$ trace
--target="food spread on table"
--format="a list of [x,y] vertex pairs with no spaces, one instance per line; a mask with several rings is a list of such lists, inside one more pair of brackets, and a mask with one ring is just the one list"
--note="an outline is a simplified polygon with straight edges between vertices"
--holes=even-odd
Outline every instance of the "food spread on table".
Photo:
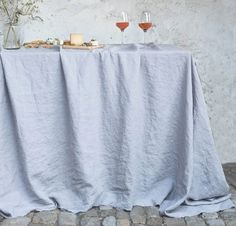
[[43,40],[39,39],[40,40],[34,40],[30,42],[26,42],[23,46],[26,48],[40,48],[38,47],[47,48],[51,48],[54,46],[61,46],[66,49],[92,49],[101,48],[105,45],[98,44],[100,43],[95,39],[92,39],[88,42],[84,42],[83,35],[81,34],[77,34],[74,33],[70,34],[70,40],[64,40],[57,38],[48,38],[47,40]]
[[[0,0],[0,13],[4,20],[6,24],[4,30],[4,34],[0,31],[0,51],[2,48],[9,50],[13,50],[20,49],[22,41],[21,27],[19,22],[23,16],[25,20],[37,20],[42,22],[45,20],[38,15],[39,11],[39,6],[44,0],[17,1],[19,0]],[[104,45],[100,45],[96,40],[92,40],[88,42],[84,42],[83,35],[76,33],[70,33],[70,41],[66,41],[56,38],[50,38],[46,40],[35,40],[24,44],[24,48],[51,48],[54,46],[61,46],[62,48],[73,49],[88,49],[88,50],[105,47]],[[117,20],[115,24],[120,29],[122,36],[121,44],[124,44],[124,32],[129,26],[130,22],[127,12],[122,11],[119,16],[117,14],[116,18]],[[144,32],[144,44],[146,41],[145,37],[147,32],[152,26],[151,15],[149,11],[143,11],[143,12],[138,25]]]
[[35,41],[28,42],[23,44],[24,47],[27,48],[37,48],[41,47],[46,48],[51,48],[54,46],[46,41],[42,40],[33,40]]

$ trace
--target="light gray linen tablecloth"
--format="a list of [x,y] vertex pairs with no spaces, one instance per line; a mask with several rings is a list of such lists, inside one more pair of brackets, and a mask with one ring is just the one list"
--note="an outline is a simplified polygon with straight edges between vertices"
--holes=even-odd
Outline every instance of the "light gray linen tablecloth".
[[214,146],[200,82],[191,53],[169,46],[132,44],[123,46],[110,44],[103,49],[92,51],[45,49],[10,51],[3,51],[1,55],[0,78],[0,213],[8,217],[14,217],[24,215],[32,210],[48,210],[58,207],[74,212],[86,211],[93,206],[108,205],[129,210],[135,205],[147,206],[160,204],[161,213],[174,217],[188,216],[230,208],[234,205],[230,200],[229,190]]

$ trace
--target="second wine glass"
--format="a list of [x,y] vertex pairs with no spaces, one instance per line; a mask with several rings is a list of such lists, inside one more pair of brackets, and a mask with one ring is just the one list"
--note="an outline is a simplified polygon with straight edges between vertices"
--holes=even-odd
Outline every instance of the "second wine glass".
[[146,42],[146,32],[152,27],[151,16],[150,12],[146,11],[144,11],[141,16],[141,22],[140,20],[139,26],[144,32],[143,37],[143,41],[145,45]]
[[127,13],[123,11],[124,12],[121,12],[119,21],[116,23],[116,25],[121,31],[122,36],[122,40],[121,43],[124,44],[124,31],[129,25],[128,17]]

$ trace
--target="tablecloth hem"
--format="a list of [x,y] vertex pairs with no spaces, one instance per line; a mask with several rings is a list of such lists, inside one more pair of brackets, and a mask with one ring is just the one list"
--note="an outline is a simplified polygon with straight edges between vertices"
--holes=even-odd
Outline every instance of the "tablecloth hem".
[[[8,218],[12,218],[26,216],[31,212],[36,211],[36,212],[45,211],[52,211],[58,209],[67,211],[75,214],[83,212],[87,212],[89,210],[94,207],[105,206],[110,206],[114,208],[122,209],[127,211],[131,211],[134,206],[148,207],[149,206],[160,206],[160,203],[157,203],[150,200],[149,202],[135,202],[131,205],[127,205],[123,204],[124,205],[106,203],[102,203],[93,205],[89,205],[85,207],[75,208],[70,208],[63,206],[58,207],[57,205],[50,205],[42,207],[33,207],[22,211],[21,214],[11,215],[7,214],[0,210],[0,216],[1,216],[7,219]],[[204,212],[208,213],[217,212],[232,208],[236,208],[235,207],[234,203],[230,200],[224,200],[226,201],[220,203],[209,205],[190,206],[186,206],[184,205],[179,207],[180,209],[184,209],[184,212],[173,210],[175,212],[168,213],[168,211],[160,211],[160,214],[164,216],[172,217],[176,218],[180,218],[190,216],[188,217],[199,215],[199,214]]]

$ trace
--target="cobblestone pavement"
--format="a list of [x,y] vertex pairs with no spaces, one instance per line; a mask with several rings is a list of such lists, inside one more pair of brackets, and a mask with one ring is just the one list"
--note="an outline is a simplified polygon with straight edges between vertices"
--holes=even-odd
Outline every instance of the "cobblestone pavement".
[[[85,213],[73,214],[65,211],[55,210],[51,211],[33,212],[24,217],[20,217],[13,219],[0,219],[0,226],[141,226],[145,225],[152,226],[236,226],[236,210],[235,208],[215,213],[204,213],[198,216],[181,218],[181,219],[162,217],[159,214],[158,207],[143,207],[135,206],[131,212],[115,209],[109,206],[103,206],[99,207],[93,208]],[[229,184],[231,188],[232,196],[232,200],[236,203],[236,163],[224,164],[224,170]]]

